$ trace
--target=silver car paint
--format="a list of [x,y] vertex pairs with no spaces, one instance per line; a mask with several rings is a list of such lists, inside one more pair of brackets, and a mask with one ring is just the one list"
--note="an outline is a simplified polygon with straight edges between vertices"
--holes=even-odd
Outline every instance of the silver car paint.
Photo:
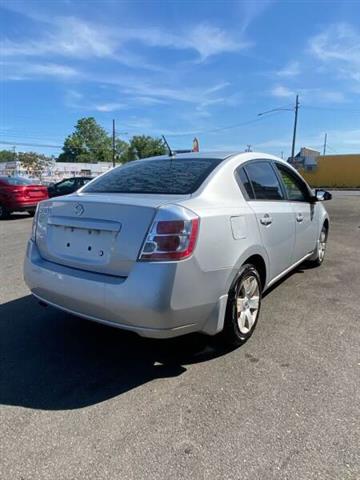
[[[81,192],[42,203],[51,207],[48,219],[38,227],[38,243],[29,241],[24,267],[25,280],[33,294],[38,298],[58,308],[92,320],[135,331],[144,336],[163,338],[195,331],[214,334],[222,329],[229,289],[241,266],[251,256],[260,254],[266,265],[265,289],[303,260],[310,257],[316,246],[327,212],[320,201],[313,205],[297,202],[245,201],[234,176],[235,168],[252,159],[282,160],[267,154],[253,152],[237,154],[218,154],[223,160],[194,194],[186,196],[152,195],[90,194]],[[148,227],[159,206],[175,204],[183,206],[200,216],[200,229],[195,251],[190,258],[177,262],[138,262],[137,257]],[[85,208],[87,222],[94,221],[94,228],[102,222],[113,232],[120,231],[118,239],[115,233],[108,256],[90,264],[84,258],[80,259],[56,250],[56,245],[50,231],[63,223],[74,224],[79,221],[74,213],[79,202]],[[264,226],[258,221],[267,213],[272,217],[272,224]],[[295,216],[303,213],[304,220],[298,223]],[[201,158],[205,154],[192,154]],[[215,154],[208,154],[208,158],[214,158]]]

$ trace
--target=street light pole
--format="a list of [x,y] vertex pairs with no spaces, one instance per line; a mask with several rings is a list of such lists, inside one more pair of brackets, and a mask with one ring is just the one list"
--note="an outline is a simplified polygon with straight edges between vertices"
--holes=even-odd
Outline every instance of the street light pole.
[[113,119],[112,124],[112,157],[113,167],[115,167],[115,119]]
[[294,125],[293,132],[292,149],[291,153],[291,157],[292,161],[294,159],[295,149],[296,138],[297,122],[298,115],[299,101],[299,95],[296,95],[295,112]]
[[324,157],[326,155],[327,139],[327,133],[325,133],[324,142],[323,151],[323,153]]

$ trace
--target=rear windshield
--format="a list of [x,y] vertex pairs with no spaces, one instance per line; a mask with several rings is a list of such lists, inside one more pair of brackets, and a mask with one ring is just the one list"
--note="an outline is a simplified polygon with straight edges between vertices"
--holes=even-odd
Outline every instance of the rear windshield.
[[175,159],[160,159],[137,161],[131,162],[123,166],[112,170],[85,187],[82,191],[90,193],[132,193],[155,194],[189,194],[195,192],[210,173],[222,160],[216,159],[197,159],[185,158]]
[[21,177],[0,177],[0,180],[10,185],[15,185],[19,186],[32,185],[36,183],[36,181],[29,179]]

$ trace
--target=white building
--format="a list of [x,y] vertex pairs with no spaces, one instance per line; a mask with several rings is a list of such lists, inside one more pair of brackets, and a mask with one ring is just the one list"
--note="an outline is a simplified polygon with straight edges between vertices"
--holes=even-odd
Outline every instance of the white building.
[[[87,163],[65,162],[57,162],[53,161],[45,170],[42,176],[42,181],[47,182],[56,182],[63,179],[63,178],[79,176],[90,176],[95,177],[107,171],[112,168],[112,163],[110,162]],[[10,162],[0,163],[0,175],[12,175],[29,176],[29,173],[19,161],[12,161]]]

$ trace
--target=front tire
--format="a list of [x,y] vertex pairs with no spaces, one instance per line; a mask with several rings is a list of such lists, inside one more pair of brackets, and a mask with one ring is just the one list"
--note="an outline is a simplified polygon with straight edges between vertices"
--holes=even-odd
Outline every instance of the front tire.
[[320,235],[313,255],[309,260],[309,264],[314,267],[319,266],[323,263],[325,257],[326,249],[327,244],[328,230],[325,224],[324,224],[320,233]]
[[260,310],[262,286],[260,276],[258,272],[254,266],[250,264],[245,264],[241,269],[236,280],[229,293],[228,301],[225,315],[224,328],[221,334],[227,344],[235,347],[239,346],[248,340],[252,334],[256,326]]

